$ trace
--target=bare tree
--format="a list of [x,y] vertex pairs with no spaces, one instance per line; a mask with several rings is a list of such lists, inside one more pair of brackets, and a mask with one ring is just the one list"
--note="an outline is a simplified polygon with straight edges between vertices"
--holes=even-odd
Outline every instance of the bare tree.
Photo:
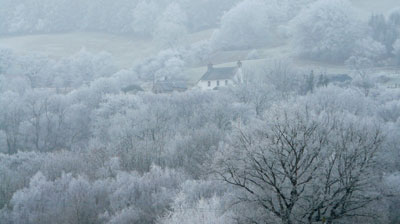
[[337,220],[347,217],[364,216],[361,210],[378,197],[373,194],[371,182],[375,175],[371,169],[374,163],[375,153],[381,146],[383,139],[380,130],[370,122],[364,121],[360,122],[343,115],[315,115],[304,106],[300,106],[298,111],[279,108],[270,111],[271,116],[256,127],[251,127],[245,130],[239,130],[232,138],[231,144],[219,154],[215,161],[214,166],[216,172],[225,182],[238,188],[243,194],[237,198],[240,203],[248,203],[264,210],[268,216],[258,219],[251,217],[253,223],[267,223],[275,217],[285,224],[298,223],[332,223]]

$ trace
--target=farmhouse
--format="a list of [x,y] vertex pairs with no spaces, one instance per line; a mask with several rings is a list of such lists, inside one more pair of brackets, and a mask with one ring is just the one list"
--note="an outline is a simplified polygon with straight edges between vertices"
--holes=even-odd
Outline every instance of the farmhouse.
[[215,67],[210,63],[208,66],[207,72],[203,75],[201,79],[198,81],[197,86],[198,87],[203,90],[210,90],[217,89],[221,87],[236,85],[242,83],[243,83],[242,61],[238,61],[237,66],[233,67]]

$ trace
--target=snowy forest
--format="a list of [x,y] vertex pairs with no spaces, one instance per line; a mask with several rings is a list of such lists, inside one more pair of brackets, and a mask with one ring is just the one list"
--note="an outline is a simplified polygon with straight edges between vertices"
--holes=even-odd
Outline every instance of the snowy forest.
[[400,224],[400,3],[396,0],[70,0],[0,0],[0,224],[354,224]]

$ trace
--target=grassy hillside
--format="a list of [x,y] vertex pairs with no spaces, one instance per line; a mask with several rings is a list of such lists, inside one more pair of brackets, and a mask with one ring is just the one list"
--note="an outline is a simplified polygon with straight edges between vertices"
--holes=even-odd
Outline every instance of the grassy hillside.
[[[106,51],[112,53],[116,59],[116,63],[122,68],[130,67],[135,60],[156,54],[161,48],[151,40],[129,36],[122,36],[102,33],[80,32],[72,33],[49,34],[16,36],[0,36],[0,46],[10,48],[21,54],[28,52],[37,52],[49,55],[55,58],[68,56],[78,51],[83,47],[92,52]],[[351,0],[355,6],[364,11],[364,16],[366,17],[373,13],[385,13],[400,5],[398,0]],[[293,49],[284,44],[284,45],[261,49],[257,49],[259,54],[257,60],[251,61],[245,61],[245,64],[252,64],[265,63],[265,61],[279,60],[279,58],[290,57]],[[233,64],[238,60],[245,60],[250,51],[222,51],[210,56],[210,60],[215,64],[228,65]],[[296,64],[302,67],[316,67],[327,68],[339,71],[343,70],[342,66],[337,66],[317,63],[308,61],[300,61],[294,60]],[[207,30],[201,32],[188,35],[185,41],[187,44],[192,43],[209,38],[214,30]],[[188,68],[189,81],[195,82],[204,73],[204,66],[197,68]]]

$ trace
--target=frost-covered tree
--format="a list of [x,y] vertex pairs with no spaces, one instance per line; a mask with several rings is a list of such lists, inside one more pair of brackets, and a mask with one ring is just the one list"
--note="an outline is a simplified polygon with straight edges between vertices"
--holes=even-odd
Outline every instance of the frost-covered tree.
[[163,46],[172,48],[178,46],[184,39],[187,32],[186,26],[187,22],[187,18],[186,14],[182,9],[180,5],[176,3],[171,3],[167,7],[158,20],[155,30],[153,34],[154,38]]
[[276,61],[271,64],[266,64],[259,75],[258,79],[266,85],[272,85],[274,89],[280,97],[286,98],[294,94],[299,93],[302,83],[302,72],[295,68],[295,66],[289,61]]
[[271,37],[270,30],[270,23],[267,12],[268,12],[268,6],[261,0],[247,0],[238,4],[222,16],[220,28],[213,34],[212,41],[213,47],[217,49],[249,49],[262,46],[268,42]]
[[389,53],[396,38],[396,34],[389,23],[388,24],[387,20],[384,15],[380,14],[376,15],[372,15],[370,18],[368,23],[370,31],[370,34],[374,40],[378,41],[384,45],[387,49]]
[[393,48],[393,53],[395,57],[395,61],[399,66],[400,62],[400,38],[397,40],[396,41],[393,46],[394,50]]
[[47,180],[45,176],[39,172],[31,180],[28,188],[15,193],[11,202],[13,209],[13,214],[12,218],[14,222],[27,224],[34,223],[70,223],[96,223],[97,216],[96,211],[95,195],[91,193],[91,185],[88,181],[81,177],[73,178],[72,175],[64,175],[59,179],[52,181]]
[[204,223],[215,224],[227,224],[235,221],[229,216],[232,214],[224,214],[221,208],[220,202],[219,198],[214,197],[210,199],[202,199],[195,205],[185,204],[180,203],[178,196],[177,201],[173,206],[174,211],[169,214],[164,218],[159,221],[160,224],[174,224],[187,223],[200,224]]
[[154,1],[147,1],[143,0],[138,2],[138,3],[132,11],[133,15],[132,27],[134,32],[141,35],[146,36],[151,36],[153,32],[157,22],[159,15],[161,12],[160,6]]
[[19,64],[21,71],[21,72],[29,81],[31,88],[36,88],[40,87],[49,86],[45,84],[47,84],[50,78],[49,76],[50,76],[49,72],[50,68],[49,68],[52,63],[54,63],[50,58],[44,55],[36,54],[33,53],[19,58]]
[[387,55],[391,55],[394,46],[393,45],[400,36],[400,22],[399,24],[400,10],[396,9],[391,12],[388,18],[381,14],[371,16],[368,23],[369,27],[369,31],[372,38],[377,41],[381,43],[385,46],[387,51]]
[[375,125],[373,121],[366,119],[361,121],[345,114],[314,114],[307,105],[297,107],[279,106],[270,110],[263,122],[239,130],[232,137],[232,141],[215,159],[215,171],[223,181],[242,191],[237,196],[237,201],[264,210],[263,216],[245,216],[254,223],[264,223],[269,220],[279,220],[283,223],[312,222],[321,222],[332,223],[343,218],[350,217],[365,216],[362,209],[377,198],[371,179],[378,177],[373,168],[376,158],[376,154],[382,147],[383,137],[381,131]]
[[62,59],[55,63],[53,67],[54,71],[60,79],[63,87],[78,87],[84,84],[88,84],[95,79],[103,77],[109,77],[117,71],[112,55],[106,52],[102,52],[98,54],[93,54],[89,52],[83,48],[78,52],[69,57]]
[[364,69],[373,67],[382,64],[382,60],[386,57],[387,53],[385,46],[379,42],[372,39],[373,38],[367,37],[369,38],[362,39],[355,42],[355,44],[352,55],[349,59],[347,59],[345,63],[354,69]]
[[22,146],[22,133],[20,127],[21,123],[26,119],[26,111],[27,113],[26,107],[23,102],[21,98],[17,93],[11,92],[4,92],[6,93],[1,93],[0,98],[0,104],[2,109],[0,113],[0,130],[2,130],[6,141],[6,145],[2,145],[7,148],[1,150],[2,152],[6,152],[9,154],[13,154],[17,153]]
[[285,0],[281,1],[277,1],[277,3],[282,9],[284,16],[282,19],[287,22],[288,21],[292,19],[300,13],[302,9],[306,8],[312,3],[316,2],[318,0],[299,0],[295,1],[289,0]]
[[29,182],[32,176],[36,174],[40,169],[41,165],[45,162],[45,157],[43,154],[32,152],[27,153],[23,152],[19,152],[18,154],[10,155],[0,154],[0,181],[0,209],[7,207],[9,204],[11,199],[16,191],[28,186]]
[[0,74],[4,74],[8,72],[9,68],[12,67],[13,63],[14,56],[13,52],[9,49],[5,48],[0,48]]
[[153,81],[162,80],[167,77],[168,78],[177,78],[181,77],[185,67],[185,61],[182,54],[179,50],[173,49],[161,50],[156,56],[145,59],[143,63],[135,64],[134,68],[140,79],[146,81]]
[[385,191],[385,193],[389,195],[388,199],[389,203],[389,210],[388,214],[389,218],[388,222],[393,223],[399,222],[400,221],[400,217],[398,211],[395,209],[399,206],[400,202],[400,197],[399,199],[400,191],[400,187],[399,189],[400,183],[400,173],[396,172],[386,176],[384,179]]
[[200,0],[196,1],[186,0],[178,0],[177,2],[179,3],[187,14],[190,19],[188,22],[188,28],[195,31],[213,28],[217,26],[220,18],[225,11],[227,11],[241,0],[221,0],[217,1],[209,0]]
[[348,0],[320,0],[310,5],[310,7],[303,10],[298,16],[293,19],[292,26],[292,35],[293,45],[297,50],[299,55],[302,57],[331,62],[344,62],[351,54],[354,48],[355,41],[361,37],[363,31],[362,26],[355,16],[358,13]]
[[52,150],[49,135],[51,134],[53,126],[51,123],[50,107],[50,103],[51,91],[45,90],[33,90],[26,94],[24,101],[27,109],[26,118],[20,127],[22,131],[22,134],[25,147],[33,149],[40,152],[43,152]]
[[153,165],[149,172],[139,176],[137,173],[119,173],[114,182],[110,183],[111,188],[114,189],[110,196],[110,211],[112,215],[109,224],[120,223],[154,223],[159,215],[160,217],[167,209],[172,202],[177,193],[179,184],[184,181],[185,177],[182,173],[173,170],[163,169]]
[[171,167],[181,167],[190,175],[195,178],[199,178],[207,172],[207,164],[213,154],[218,150],[218,146],[220,142],[223,138],[223,132],[218,129],[215,125],[208,125],[202,128],[198,128],[198,130],[189,130],[186,135],[180,136],[175,138],[173,144],[173,151],[174,153],[170,156],[168,165]]

